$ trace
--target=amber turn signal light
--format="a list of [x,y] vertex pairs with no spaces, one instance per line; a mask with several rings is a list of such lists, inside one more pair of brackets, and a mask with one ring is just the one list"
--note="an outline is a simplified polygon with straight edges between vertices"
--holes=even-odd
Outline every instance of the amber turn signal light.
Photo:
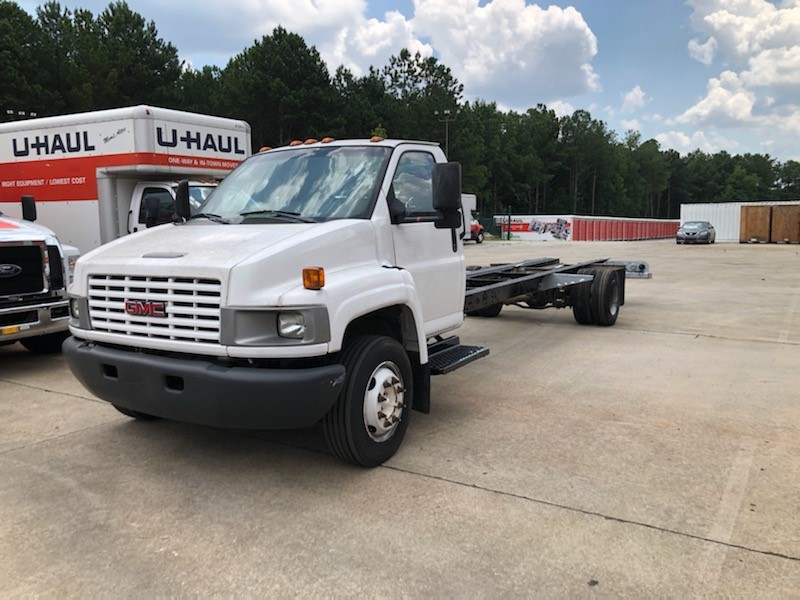
[[304,288],[312,290],[318,290],[325,286],[325,278],[324,269],[320,267],[308,267],[303,269],[302,274]]

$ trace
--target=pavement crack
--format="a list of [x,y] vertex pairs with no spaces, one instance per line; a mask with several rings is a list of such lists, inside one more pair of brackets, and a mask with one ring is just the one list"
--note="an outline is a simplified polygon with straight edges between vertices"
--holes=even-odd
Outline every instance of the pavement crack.
[[638,332],[648,334],[655,334],[676,336],[691,337],[694,339],[702,338],[715,340],[741,342],[786,346],[800,346],[800,342],[788,341],[788,339],[773,340],[763,339],[745,338],[726,336],[704,333],[681,331],[669,331],[652,329],[630,328],[626,328],[625,331]]
[[0,451],[0,456],[4,456],[12,453],[50,443],[101,427],[107,426],[115,421],[111,421],[109,422],[99,423],[94,425],[71,431],[62,434],[56,435],[30,443],[12,447],[5,450]]
[[70,397],[100,403],[105,402],[93,397],[80,395],[67,392],[28,384],[16,381],[0,378],[0,383],[6,383],[11,385],[15,385],[26,388]]
[[598,518],[618,523],[640,527],[664,533],[744,551],[791,561],[800,562],[800,556],[795,556],[773,551],[755,548],[658,526],[648,523],[605,514],[599,512],[566,505],[517,493],[500,490],[476,484],[463,482],[445,477],[418,472],[403,468],[384,464],[383,468],[429,479],[508,497],[532,502],[540,505]]

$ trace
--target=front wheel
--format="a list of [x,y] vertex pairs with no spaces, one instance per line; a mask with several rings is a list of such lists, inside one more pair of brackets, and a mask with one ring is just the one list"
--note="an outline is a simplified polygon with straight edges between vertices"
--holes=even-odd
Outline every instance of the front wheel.
[[341,361],[346,370],[346,380],[340,395],[336,402],[323,420],[324,435],[333,454],[344,461],[367,467],[378,466],[393,456],[402,442],[409,422],[413,392],[412,372],[409,358],[403,347],[395,339],[383,336],[365,335],[355,339],[343,350]]
[[29,351],[36,354],[54,354],[60,352],[62,345],[66,338],[71,334],[67,331],[20,339],[21,344]]
[[158,417],[137,411],[120,406],[116,405],[113,405],[115,409],[126,416],[134,418],[138,420],[149,421],[158,419]]
[[478,244],[481,244],[484,240],[484,234],[481,230],[481,232],[479,232],[475,238],[475,242]]

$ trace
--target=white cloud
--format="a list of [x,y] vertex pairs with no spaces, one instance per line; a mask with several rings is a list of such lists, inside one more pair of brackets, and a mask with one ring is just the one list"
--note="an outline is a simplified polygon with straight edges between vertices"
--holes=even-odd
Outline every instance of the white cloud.
[[709,140],[703,131],[698,131],[691,135],[691,136],[679,131],[672,131],[656,135],[655,138],[663,149],[673,149],[684,155],[698,149],[707,153],[715,153],[721,148]]
[[689,53],[698,60],[710,64],[716,54],[721,55],[729,69],[709,80],[705,95],[669,123],[702,127],[708,132],[724,129],[732,135],[750,141],[761,139],[765,151],[776,150],[792,155],[797,154],[795,141],[800,134],[800,10],[799,0],[785,0],[779,3],[765,0],[687,0],[693,11],[691,19],[693,28],[706,38],[694,39],[689,45]]
[[717,42],[714,37],[710,37],[706,42],[702,44],[696,39],[692,39],[688,44],[689,55],[696,60],[706,65],[710,65],[712,62],[717,49]]
[[622,126],[623,126],[625,130],[630,130],[641,131],[642,127],[640,122],[636,119],[628,120],[622,119],[620,122]]
[[623,101],[621,109],[620,109],[622,113],[630,113],[634,112],[645,105],[646,99],[646,94],[638,84],[634,88],[623,95]]
[[708,84],[706,96],[676,119],[677,123],[696,124],[710,124],[718,126],[727,125],[744,125],[752,121],[752,110],[756,100],[755,94],[747,90],[742,84],[737,74],[731,71],[724,71],[719,78],[711,78]]
[[559,100],[557,100],[552,102],[548,103],[547,108],[553,110],[557,117],[570,116],[576,111],[573,105],[569,103]]
[[522,0],[492,0],[481,6],[478,0],[414,0],[415,12],[413,22],[415,33],[426,37],[444,62],[464,85],[468,96],[492,98],[512,107],[526,108],[535,104],[600,90],[599,78],[590,65],[597,52],[597,40],[580,13],[571,7],[564,9],[553,6],[544,9],[536,5],[528,5]]

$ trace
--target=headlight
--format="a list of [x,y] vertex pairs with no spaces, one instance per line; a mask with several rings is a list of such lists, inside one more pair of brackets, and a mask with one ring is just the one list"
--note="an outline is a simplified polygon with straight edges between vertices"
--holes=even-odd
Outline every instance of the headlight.
[[221,308],[220,343],[224,345],[241,346],[268,346],[320,344],[330,341],[330,324],[327,309],[321,306],[308,306],[298,307],[293,306],[282,308],[255,309],[233,308]]
[[89,317],[88,299],[84,297],[70,297],[69,301],[70,315],[69,324],[82,329],[90,329],[91,327]]
[[301,339],[305,337],[306,330],[305,319],[303,314],[299,312],[282,312],[278,314],[278,334],[282,337],[294,339]]
[[71,315],[74,319],[79,320],[81,313],[81,308],[79,300],[76,298],[70,298],[70,311]]

